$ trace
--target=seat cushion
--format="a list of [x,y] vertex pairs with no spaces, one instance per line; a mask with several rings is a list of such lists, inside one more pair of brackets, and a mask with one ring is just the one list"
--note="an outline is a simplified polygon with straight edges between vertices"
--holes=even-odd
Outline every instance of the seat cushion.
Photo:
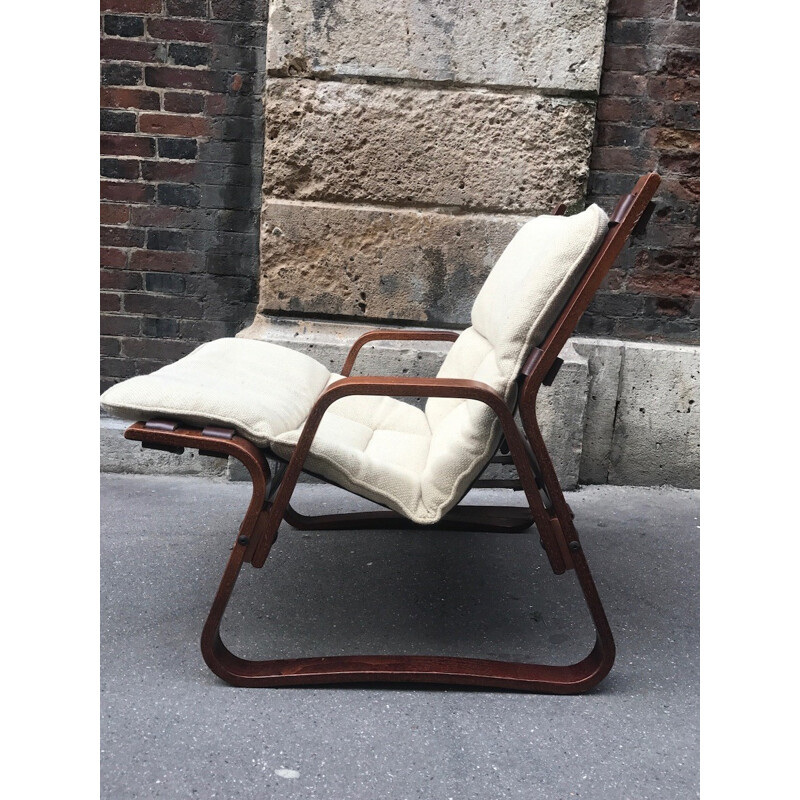
[[215,423],[232,427],[259,446],[268,446],[277,435],[302,425],[315,401],[330,380],[331,373],[313,358],[281,346],[260,341],[240,338],[223,338],[202,345],[183,358],[148,375],[131,378],[108,389],[101,397],[101,403],[109,413],[129,419],[170,418],[196,425]]

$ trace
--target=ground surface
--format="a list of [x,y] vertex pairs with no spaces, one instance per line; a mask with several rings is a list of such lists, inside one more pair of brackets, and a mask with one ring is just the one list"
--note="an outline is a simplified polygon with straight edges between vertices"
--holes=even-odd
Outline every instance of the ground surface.
[[[586,488],[568,497],[617,641],[618,659],[609,677],[591,693],[576,698],[431,688],[234,689],[220,682],[204,665],[199,650],[199,634],[249,495],[246,485],[198,478],[102,476],[102,798],[109,800],[136,798],[290,798],[344,800],[493,800],[501,798],[690,799],[698,796],[699,662],[698,600],[699,498],[693,491],[607,487]],[[392,652],[440,653],[548,661],[580,657],[591,648],[592,635],[574,578],[550,573],[536,536],[371,532],[301,533],[284,526],[265,568],[259,571],[245,567],[222,630],[230,649],[251,657]],[[348,494],[308,483],[297,488],[300,510],[321,512],[353,508]],[[509,492],[484,491],[475,500],[507,502]]]

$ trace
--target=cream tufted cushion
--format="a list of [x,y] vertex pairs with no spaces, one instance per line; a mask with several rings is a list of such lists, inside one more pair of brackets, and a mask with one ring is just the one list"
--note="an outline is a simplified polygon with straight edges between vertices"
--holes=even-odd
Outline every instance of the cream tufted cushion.
[[[500,437],[500,423],[486,406],[475,400],[429,398],[424,411],[390,397],[352,396],[334,402],[323,417],[306,462],[307,468],[356,493],[387,506],[420,523],[434,523],[455,505],[492,456]],[[184,358],[151,374],[119,383],[102,394],[101,402],[110,413],[129,418],[169,417],[194,424],[220,423],[233,428],[260,446],[267,447],[288,460],[316,399],[326,386],[341,378],[310,357],[284,347],[249,339],[223,339],[204,344]],[[595,205],[572,217],[541,216],[525,224],[504,251],[481,290],[472,309],[472,323],[452,345],[438,376],[482,380],[511,402],[518,372],[531,347],[540,344],[580,279],[607,230],[607,216]]]

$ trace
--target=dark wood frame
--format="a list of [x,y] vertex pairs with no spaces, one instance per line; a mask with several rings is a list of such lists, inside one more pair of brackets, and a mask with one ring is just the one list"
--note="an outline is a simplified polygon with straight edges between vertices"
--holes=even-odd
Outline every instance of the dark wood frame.
[[[491,386],[472,380],[408,377],[350,377],[359,350],[369,342],[383,340],[456,340],[455,331],[409,330],[377,330],[364,334],[352,345],[343,369],[344,378],[322,392],[312,409],[288,463],[229,429],[209,426],[201,430],[167,420],[138,421],[126,430],[125,437],[151,447],[181,453],[186,446],[206,455],[231,456],[243,462],[253,480],[252,496],[202,633],[201,651],[212,672],[233,685],[253,687],[366,682],[419,682],[473,685],[565,694],[582,692],[596,686],[608,673],[616,656],[613,637],[567,505],[541,434],[536,415],[536,400],[540,386],[549,383],[560,365],[559,354],[636,224],[645,224],[652,206],[650,201],[661,179],[653,172],[640,178],[631,193],[622,198],[610,218],[609,232],[584,275],[540,347],[533,347],[518,376],[517,408],[523,430],[514,421],[514,411]],[[562,666],[436,656],[344,656],[255,661],[242,659],[229,651],[220,638],[221,621],[243,563],[259,568],[264,564],[283,519],[295,527],[305,529],[412,528],[520,532],[535,524],[550,565],[556,574],[574,570],[596,630],[596,642],[590,653],[577,663]],[[318,426],[328,406],[342,397],[359,394],[404,397],[445,397],[481,400],[499,416],[504,436],[500,459],[514,464],[529,507],[487,507],[458,505],[435,525],[420,526],[392,511],[316,516],[301,515],[289,503]],[[510,481],[477,481],[474,485],[510,485]],[[279,460],[273,476],[266,456]]]

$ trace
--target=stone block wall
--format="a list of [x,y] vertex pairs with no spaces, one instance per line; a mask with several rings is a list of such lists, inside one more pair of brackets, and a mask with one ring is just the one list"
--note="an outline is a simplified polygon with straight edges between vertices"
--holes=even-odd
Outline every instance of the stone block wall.
[[234,334],[252,319],[257,294],[258,224],[261,201],[266,24],[266,0],[101,0],[101,162],[101,381],[103,388],[118,380],[155,369],[187,353],[203,341]]
[[262,214],[259,313],[454,326],[467,326],[473,297],[501,250],[528,216],[550,211],[560,200],[580,207],[586,192],[606,20],[606,0],[573,0],[556,4],[515,0],[503,3],[400,0],[387,6],[370,0],[272,0],[269,17],[265,103],[264,204]]

